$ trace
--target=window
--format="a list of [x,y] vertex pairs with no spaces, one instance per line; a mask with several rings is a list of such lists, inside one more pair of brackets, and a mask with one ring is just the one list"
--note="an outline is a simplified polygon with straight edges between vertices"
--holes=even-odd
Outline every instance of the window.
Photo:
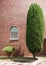
[[14,26],[15,27],[11,27],[10,30],[10,40],[18,40],[18,28]]

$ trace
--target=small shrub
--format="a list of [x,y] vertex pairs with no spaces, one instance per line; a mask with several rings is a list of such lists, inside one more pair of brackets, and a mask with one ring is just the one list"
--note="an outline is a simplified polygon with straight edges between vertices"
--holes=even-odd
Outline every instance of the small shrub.
[[11,46],[7,46],[3,48],[2,50],[4,53],[5,51],[7,55],[10,59],[10,57],[13,51],[15,51],[15,48]]

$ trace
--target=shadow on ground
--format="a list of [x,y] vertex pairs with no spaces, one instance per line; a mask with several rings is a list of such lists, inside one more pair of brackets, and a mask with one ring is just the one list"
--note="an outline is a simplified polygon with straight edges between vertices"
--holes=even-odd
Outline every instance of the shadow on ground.
[[24,58],[20,57],[16,58],[18,57],[10,59],[15,62],[25,62],[23,63],[29,62],[33,62],[37,60],[39,59],[37,58],[34,60],[33,58],[29,58],[25,57]]

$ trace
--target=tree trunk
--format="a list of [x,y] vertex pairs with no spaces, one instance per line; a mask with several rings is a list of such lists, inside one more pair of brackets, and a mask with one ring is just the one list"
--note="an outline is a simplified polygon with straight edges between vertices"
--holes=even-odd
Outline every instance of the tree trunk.
[[33,58],[35,61],[35,53],[33,53]]
[[9,57],[10,59],[11,53],[7,52],[8,59]]
[[8,56],[9,56],[10,59],[10,52]]

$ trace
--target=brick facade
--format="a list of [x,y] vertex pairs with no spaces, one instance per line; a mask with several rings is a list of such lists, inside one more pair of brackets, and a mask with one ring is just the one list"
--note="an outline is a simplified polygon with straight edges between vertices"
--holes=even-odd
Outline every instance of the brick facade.
[[[31,3],[35,2],[33,0],[0,0],[0,55],[4,55],[4,53],[3,54],[1,50],[3,47],[10,45],[14,46],[18,51],[17,53],[19,53],[20,50],[20,53],[21,55],[27,56],[27,55],[30,55],[29,51],[28,50],[26,46],[26,38],[25,35],[26,35],[26,18],[27,18],[27,12],[28,12],[28,10]],[[15,26],[18,28],[19,31],[19,40],[18,41],[10,41],[10,27]],[[45,22],[46,22],[45,18],[46,19],[46,16],[45,13],[46,13],[46,3],[45,3],[45,0],[37,0],[36,2],[42,7],[44,14],[44,20],[45,20]],[[46,23],[45,24],[46,25]],[[45,27],[46,28],[46,26]],[[46,37],[45,38],[46,38]],[[19,50],[18,49],[19,49]]]

